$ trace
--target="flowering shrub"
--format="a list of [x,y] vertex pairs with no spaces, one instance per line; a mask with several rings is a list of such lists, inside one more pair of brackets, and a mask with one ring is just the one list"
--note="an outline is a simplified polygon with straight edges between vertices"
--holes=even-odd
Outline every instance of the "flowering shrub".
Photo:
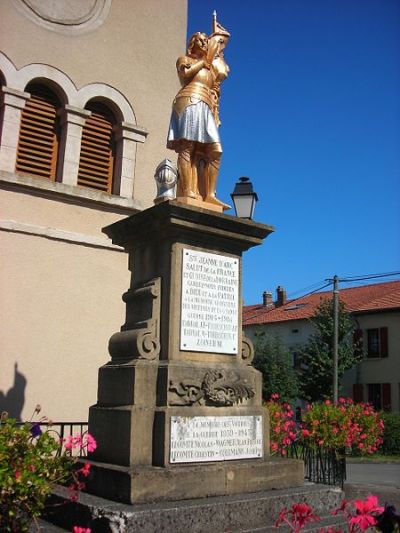
[[[87,462],[83,467],[77,468],[77,457],[73,457],[72,452],[75,448],[78,455],[85,449],[93,451],[97,445],[90,435],[70,437],[62,442],[56,439],[48,432],[42,432],[39,422],[17,425],[16,421],[3,414],[0,425],[0,531],[21,532],[28,531],[30,521],[39,517],[44,507],[46,499],[51,491],[52,484],[57,483],[68,484],[71,499],[76,501],[80,490],[84,487],[83,479],[89,475],[91,465]],[[59,453],[61,444],[64,444],[66,451]],[[40,413],[40,406],[36,406],[34,413]]]
[[[386,508],[379,506],[377,497],[370,495],[365,500],[343,501],[340,507],[332,512],[333,515],[342,514],[345,519],[348,533],[352,533],[365,532],[368,528],[376,526],[379,530],[385,516],[388,512]],[[300,533],[304,528],[309,523],[321,520],[321,518],[314,513],[312,507],[306,503],[296,503],[289,509],[285,508],[280,511],[276,526],[287,525],[292,533]],[[320,528],[319,533],[343,533],[343,530],[339,527]],[[396,516],[391,506],[392,513],[389,517]],[[396,529],[386,529],[386,531],[393,531]],[[391,521],[394,525],[396,528],[395,522]]]
[[296,424],[293,419],[293,411],[289,404],[279,402],[279,394],[272,394],[270,400],[266,403],[270,416],[270,441],[271,453],[274,454],[286,455],[286,449],[290,444],[296,440],[297,436]]
[[357,451],[361,454],[370,454],[376,452],[382,442],[382,438],[384,425],[379,413],[375,412],[371,405],[362,403],[355,405],[351,399],[340,398],[336,405],[327,400],[322,403],[311,404],[303,415],[302,422],[301,437],[304,443],[312,447],[321,447],[338,450],[343,449]]
[[284,509],[280,511],[278,519],[275,524],[276,528],[285,523],[290,529],[293,533],[297,533],[301,532],[306,525],[311,522],[316,521],[321,521],[320,517],[314,514],[311,506],[306,503],[294,503],[290,509]]

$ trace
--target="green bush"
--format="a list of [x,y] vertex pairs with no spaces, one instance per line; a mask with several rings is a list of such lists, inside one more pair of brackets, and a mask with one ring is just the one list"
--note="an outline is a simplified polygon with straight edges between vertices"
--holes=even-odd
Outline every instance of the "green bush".
[[383,441],[382,450],[384,454],[389,455],[400,454],[400,414],[390,413],[382,413],[382,417],[385,426],[384,429]]
[[[83,479],[90,474],[90,467],[89,463],[78,469],[78,458],[86,450],[90,452],[96,448],[96,442],[90,434],[86,433],[82,435],[70,435],[64,439],[54,438],[49,431],[41,431],[40,422],[29,422],[19,425],[4,412],[0,419],[0,532],[22,533],[29,531],[30,523],[38,518],[44,510],[46,500],[55,483],[63,483],[68,485],[69,496],[72,501],[76,501],[80,490],[85,486]],[[34,414],[40,413],[40,405],[35,408]],[[75,449],[76,456],[72,454]]]

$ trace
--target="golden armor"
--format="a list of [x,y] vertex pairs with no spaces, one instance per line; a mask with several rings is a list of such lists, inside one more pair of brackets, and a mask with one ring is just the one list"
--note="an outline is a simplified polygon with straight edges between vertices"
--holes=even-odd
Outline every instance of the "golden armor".
[[218,130],[219,116],[220,83],[228,76],[229,68],[225,62],[223,52],[230,35],[216,20],[214,13],[213,32],[210,36],[199,32],[194,34],[190,39],[186,56],[180,57],[176,64],[177,71],[182,87],[174,99],[170,126],[168,136],[167,146],[178,153],[178,170],[179,174],[177,198],[186,203],[191,203],[196,205],[209,204],[204,206],[221,212],[230,207],[216,198],[216,185],[222,151]]

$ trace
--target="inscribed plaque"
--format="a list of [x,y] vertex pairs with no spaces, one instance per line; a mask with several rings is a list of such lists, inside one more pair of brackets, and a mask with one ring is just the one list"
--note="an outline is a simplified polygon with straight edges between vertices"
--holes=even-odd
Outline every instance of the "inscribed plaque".
[[181,350],[215,353],[238,354],[239,290],[239,259],[231,257],[188,249],[183,249],[182,268],[182,284],[180,346]]
[[170,463],[179,463],[233,460],[255,458],[261,458],[263,454],[263,443],[262,416],[208,416],[188,417],[172,416],[170,432]]

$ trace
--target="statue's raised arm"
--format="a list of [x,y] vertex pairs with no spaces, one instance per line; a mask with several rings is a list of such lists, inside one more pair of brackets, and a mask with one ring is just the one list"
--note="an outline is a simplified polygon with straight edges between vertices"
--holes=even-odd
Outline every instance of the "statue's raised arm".
[[230,207],[216,198],[216,185],[222,151],[218,130],[219,122],[220,83],[228,76],[229,68],[225,62],[223,51],[230,35],[216,20],[214,13],[213,32],[210,36],[200,32],[196,33],[190,38],[186,55],[178,58],[176,65],[178,74],[182,87],[174,99],[170,125],[168,134],[167,147],[178,152],[178,199],[187,203],[211,208],[221,212]]

